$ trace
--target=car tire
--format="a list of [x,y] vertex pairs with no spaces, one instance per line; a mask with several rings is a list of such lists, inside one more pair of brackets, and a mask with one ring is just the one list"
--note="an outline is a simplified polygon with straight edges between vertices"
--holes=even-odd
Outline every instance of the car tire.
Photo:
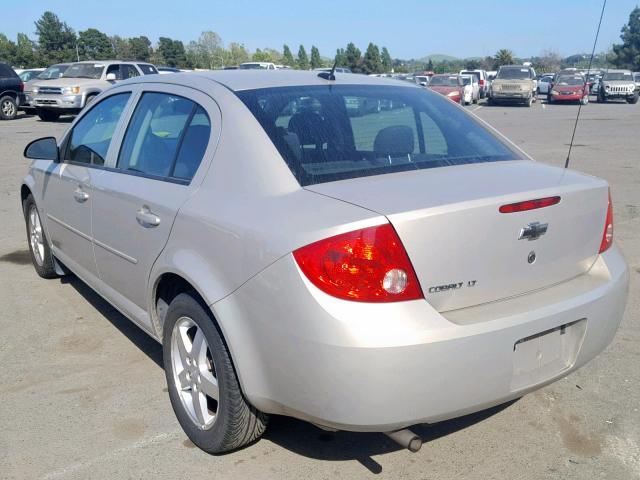
[[8,95],[6,95],[0,98],[0,119],[5,120],[12,120],[16,118],[18,112],[18,108],[15,99]]
[[[227,346],[207,305],[194,293],[181,293],[172,300],[166,314],[163,330],[163,349],[164,365],[170,400],[177,418],[189,439],[203,451],[214,454],[238,449],[258,439],[266,429],[269,416],[251,406],[243,396]],[[194,352],[194,346],[201,345],[198,351]]]
[[589,102],[589,97],[588,95],[584,95],[581,100],[580,103],[583,105],[587,105]]
[[531,96],[525,101],[524,105],[529,108],[532,107],[533,101],[533,97]]
[[606,103],[606,99],[605,95],[599,92],[597,98],[597,103]]
[[639,96],[637,93],[631,97],[629,97],[627,98],[627,102],[630,104],[635,104],[638,102]]
[[41,109],[37,109],[36,112],[38,116],[42,121],[51,122],[56,121],[59,119],[60,115],[59,113],[48,110]]
[[48,279],[56,278],[59,276],[56,272],[55,263],[46,235],[43,228],[40,215],[32,194],[29,194],[23,203],[23,209],[25,220],[28,244],[32,263],[38,275],[43,278]]

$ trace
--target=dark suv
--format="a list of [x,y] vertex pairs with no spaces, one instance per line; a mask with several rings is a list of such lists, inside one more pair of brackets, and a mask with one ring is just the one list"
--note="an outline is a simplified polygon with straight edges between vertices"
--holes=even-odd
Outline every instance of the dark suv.
[[5,63],[0,62],[0,119],[9,120],[15,118],[18,112],[18,108],[24,100],[24,93],[23,95],[24,84],[12,68]]

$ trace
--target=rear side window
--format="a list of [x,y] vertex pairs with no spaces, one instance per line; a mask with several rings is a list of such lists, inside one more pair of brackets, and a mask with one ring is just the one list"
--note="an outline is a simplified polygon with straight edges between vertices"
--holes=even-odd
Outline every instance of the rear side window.
[[106,98],[93,106],[89,112],[80,119],[71,132],[65,160],[71,162],[98,165],[103,165],[105,160],[114,131],[130,96],[130,93],[121,93]]
[[161,93],[149,92],[143,94],[132,117],[123,141],[117,163],[117,168],[154,177],[172,178],[189,182],[199,166],[209,141],[211,129],[210,120],[203,108],[192,101],[183,97]]
[[158,72],[154,66],[149,64],[138,64],[138,66],[143,73],[144,74],[157,74]]
[[447,99],[438,94],[415,87],[344,85],[285,87],[244,91],[236,93],[258,120],[302,186],[345,179],[411,170],[475,163],[522,159],[520,155]]
[[140,75],[136,68],[132,65],[127,64],[123,64],[122,66],[121,64],[121,75],[122,79],[126,79],[136,77]]

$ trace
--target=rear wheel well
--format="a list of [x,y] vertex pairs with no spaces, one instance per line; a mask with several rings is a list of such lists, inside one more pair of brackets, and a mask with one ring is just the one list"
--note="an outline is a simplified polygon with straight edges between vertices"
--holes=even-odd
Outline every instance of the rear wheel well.
[[0,93],[0,97],[8,96],[14,98],[12,99],[17,100],[18,95],[15,91],[9,90],[8,90]]
[[189,282],[179,275],[172,273],[165,273],[157,280],[154,296],[154,308],[153,323],[159,336],[162,336],[164,320],[168,307],[173,299],[178,295],[182,293],[188,293],[201,303],[202,306],[208,308],[207,304],[203,298],[193,286]]

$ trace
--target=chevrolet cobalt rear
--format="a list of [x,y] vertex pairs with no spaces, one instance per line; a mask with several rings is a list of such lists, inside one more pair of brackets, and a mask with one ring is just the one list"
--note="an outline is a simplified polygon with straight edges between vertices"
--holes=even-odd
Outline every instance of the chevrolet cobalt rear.
[[408,427],[448,419],[514,399],[570,373],[592,359],[611,342],[624,311],[629,271],[613,239],[613,213],[607,182],[591,176],[536,163],[501,136],[441,95],[408,84],[356,75],[302,72],[225,71],[132,78],[102,93],[72,124],[61,140],[43,138],[28,145],[24,154],[33,160],[21,190],[29,246],[36,272],[47,279],[73,272],[162,345],[170,402],[188,437],[206,452],[223,452],[243,446],[263,434],[269,414],[290,415],[329,429],[385,433],[413,451],[421,445]]

